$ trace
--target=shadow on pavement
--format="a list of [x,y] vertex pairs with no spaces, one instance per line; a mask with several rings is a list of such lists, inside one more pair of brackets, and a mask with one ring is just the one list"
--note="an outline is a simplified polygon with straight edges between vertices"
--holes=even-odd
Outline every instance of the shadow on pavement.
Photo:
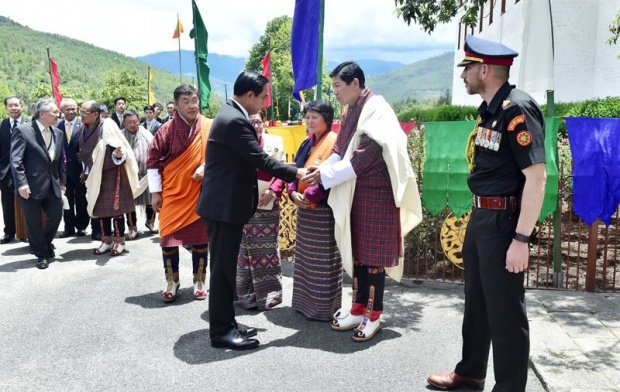
[[167,303],[162,301],[162,292],[160,291],[133,297],[126,297],[125,302],[129,304],[138,305],[145,309],[158,309],[167,307],[184,305],[195,301],[193,295],[193,287],[189,287],[187,288],[180,288],[177,293],[177,298],[172,302]]

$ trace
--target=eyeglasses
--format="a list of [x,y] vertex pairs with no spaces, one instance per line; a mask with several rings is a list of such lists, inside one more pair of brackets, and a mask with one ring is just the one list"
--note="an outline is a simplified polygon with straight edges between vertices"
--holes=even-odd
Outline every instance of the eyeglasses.
[[252,121],[251,124],[256,128],[262,127],[263,126],[263,122],[261,121]]
[[81,115],[87,114],[91,114],[93,112],[83,110],[79,110],[79,111]]

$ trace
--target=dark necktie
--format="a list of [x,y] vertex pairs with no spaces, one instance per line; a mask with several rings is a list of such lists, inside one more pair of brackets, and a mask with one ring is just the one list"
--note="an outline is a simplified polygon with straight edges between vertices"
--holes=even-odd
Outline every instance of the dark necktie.
[[16,128],[18,124],[17,125],[17,120],[14,120],[13,123],[13,125],[11,129],[11,134],[15,128]]

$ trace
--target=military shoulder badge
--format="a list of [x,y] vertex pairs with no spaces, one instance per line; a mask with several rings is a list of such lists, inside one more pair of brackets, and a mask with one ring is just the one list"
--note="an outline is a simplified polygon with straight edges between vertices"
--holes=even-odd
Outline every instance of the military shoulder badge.
[[514,131],[517,126],[524,123],[526,118],[525,114],[521,114],[513,118],[509,123],[507,129],[509,131]]
[[532,142],[532,136],[529,131],[525,130],[520,132],[516,135],[516,140],[519,145],[523,147],[525,147],[529,146]]

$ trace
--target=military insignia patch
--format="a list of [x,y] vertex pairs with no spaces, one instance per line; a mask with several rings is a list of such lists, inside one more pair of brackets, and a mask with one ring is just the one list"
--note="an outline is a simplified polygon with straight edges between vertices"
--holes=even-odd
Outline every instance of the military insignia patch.
[[504,100],[503,103],[503,108],[505,108],[510,105],[511,101],[509,100]]
[[514,131],[517,126],[524,123],[526,118],[525,114],[522,114],[515,117],[510,121],[508,126],[507,129],[509,131]]
[[520,132],[516,135],[516,140],[519,145],[523,147],[529,146],[532,142],[532,137],[529,131],[525,130]]

